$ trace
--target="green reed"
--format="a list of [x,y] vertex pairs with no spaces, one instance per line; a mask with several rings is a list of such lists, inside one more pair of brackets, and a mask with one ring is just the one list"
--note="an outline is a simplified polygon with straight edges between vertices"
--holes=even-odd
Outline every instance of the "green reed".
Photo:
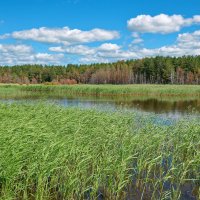
[[102,196],[106,199],[111,200],[124,200],[129,195],[134,199],[179,199],[182,194],[182,188],[188,184],[192,185],[192,194],[199,198],[200,170],[200,124],[198,119],[184,120],[170,126],[163,126],[154,124],[149,120],[145,118],[137,118],[135,114],[115,112],[110,113],[93,110],[86,110],[75,108],[64,108],[53,105],[35,104],[36,105],[24,104],[4,104],[0,103],[0,199],[5,200],[18,199],[29,200],[46,200],[67,199],[71,200],[92,199],[98,199],[98,196]]
[[123,95],[148,96],[200,96],[200,86],[196,85],[141,85],[92,85],[86,84],[84,85],[2,85],[0,86],[1,90],[5,89],[10,90],[8,89],[14,88],[17,90],[25,91],[44,92],[63,92],[66,94],[74,94],[93,95],[102,96]]

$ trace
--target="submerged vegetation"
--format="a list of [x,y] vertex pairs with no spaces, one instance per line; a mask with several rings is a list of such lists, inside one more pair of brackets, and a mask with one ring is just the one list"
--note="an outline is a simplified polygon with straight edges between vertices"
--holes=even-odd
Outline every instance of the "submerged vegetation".
[[87,199],[106,199],[110,200],[135,199],[163,199],[200,198],[200,122],[196,119],[184,120],[176,123],[172,123],[165,126],[153,123],[151,119],[147,119],[144,117],[139,117],[130,113],[124,113],[116,112],[110,113],[93,110],[84,110],[76,108],[64,108],[51,105],[35,104],[37,105],[19,104],[4,104],[0,103],[0,110],[0,198],[3,200],[20,199],[53,200],[59,200],[70,199],[74,200]]

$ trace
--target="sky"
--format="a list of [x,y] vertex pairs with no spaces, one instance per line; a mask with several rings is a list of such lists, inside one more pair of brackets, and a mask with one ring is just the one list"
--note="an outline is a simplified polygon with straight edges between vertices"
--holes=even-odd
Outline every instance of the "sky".
[[60,64],[64,65],[71,64],[87,64],[101,62],[114,62],[120,60],[137,59],[146,57],[167,56],[200,55],[200,0],[112,0],[4,0],[0,2],[0,65],[39,64],[56,65]]

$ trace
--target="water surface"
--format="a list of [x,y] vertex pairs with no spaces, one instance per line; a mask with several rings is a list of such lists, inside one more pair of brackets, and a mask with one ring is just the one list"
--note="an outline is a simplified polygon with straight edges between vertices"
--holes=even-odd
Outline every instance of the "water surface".
[[149,113],[159,115],[163,115],[173,117],[177,117],[189,115],[197,115],[200,111],[200,97],[163,97],[133,96],[125,97],[121,96],[119,97],[115,96],[109,97],[85,96],[80,96],[72,95],[74,96],[69,96],[63,93],[43,92],[28,92],[20,91],[22,92],[6,93],[0,93],[0,100],[6,102],[19,102],[17,103],[28,102],[32,103],[42,101],[46,103],[55,103],[62,106],[69,107],[94,108],[102,110],[116,110],[116,109],[140,112],[143,113]]

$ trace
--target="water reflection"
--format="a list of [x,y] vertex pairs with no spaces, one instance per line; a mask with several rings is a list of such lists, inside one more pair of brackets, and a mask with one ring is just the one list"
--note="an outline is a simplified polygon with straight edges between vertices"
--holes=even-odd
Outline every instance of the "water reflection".
[[174,116],[172,117],[180,116],[184,116],[188,114],[195,114],[195,112],[200,113],[200,98],[196,97],[188,97],[190,98],[184,97],[185,98],[179,97],[164,97],[166,98],[156,97],[154,98],[146,96],[139,97],[135,96],[127,97],[101,97],[89,96],[91,97],[85,96],[67,96],[63,93],[56,94],[52,93],[35,93],[21,92],[19,93],[0,94],[1,101],[12,102],[19,102],[17,103],[25,102],[29,102],[33,103],[37,101],[42,101],[54,103],[67,107],[96,108],[102,110],[109,110],[123,109],[131,111],[137,111],[141,112],[159,114],[167,116]]
[[200,100],[196,99],[197,100],[190,100],[180,101],[182,100],[176,101],[164,101],[156,99],[149,99],[145,100],[134,100],[130,102],[122,102],[119,104],[118,105],[130,108],[136,108],[139,110],[147,112],[152,112],[156,114],[166,113],[170,113],[174,114],[179,113],[186,113],[191,112],[189,113],[196,111],[200,111]]

